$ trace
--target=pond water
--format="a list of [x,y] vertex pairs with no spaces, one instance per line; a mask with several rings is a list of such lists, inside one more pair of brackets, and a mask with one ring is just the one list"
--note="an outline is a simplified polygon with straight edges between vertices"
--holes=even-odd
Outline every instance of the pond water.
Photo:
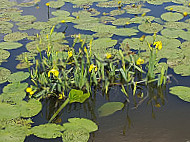
[[[156,31],[160,40],[163,40],[163,48],[158,55],[161,60],[169,65],[168,73],[171,78],[167,85],[160,88],[154,85],[144,86],[136,92],[144,93],[144,97],[140,99],[136,97],[133,99],[131,88],[128,91],[130,103],[126,102],[126,97],[121,91],[121,87],[116,85],[110,87],[108,94],[103,93],[100,89],[93,89],[94,92],[83,104],[77,103],[70,104],[65,107],[54,121],[55,123],[60,124],[67,122],[68,118],[78,117],[79,118],[87,118],[98,124],[98,130],[90,134],[89,142],[179,142],[190,142],[190,137],[189,133],[190,129],[190,100],[188,96],[183,100],[169,92],[169,88],[175,86],[183,86],[190,87],[190,65],[189,61],[190,45],[190,23],[189,19],[190,9],[189,5],[190,1],[184,0],[156,0],[138,1],[140,0],[109,1],[113,3],[103,0],[98,1],[93,0],[94,3],[76,0],[74,1],[66,0],[64,4],[62,3],[55,5],[53,9],[50,4],[49,9],[45,4],[49,1],[15,0],[9,0],[15,2],[12,6],[18,10],[23,10],[20,15],[32,15],[36,17],[36,20],[31,20],[33,17],[26,20],[23,26],[18,19],[11,15],[9,20],[9,10],[5,15],[5,9],[9,9],[8,3],[4,6],[0,6],[1,13],[0,18],[0,23],[4,20],[15,25],[7,28],[5,23],[0,24],[0,37],[1,43],[5,42],[5,36],[11,33],[18,32],[26,32],[30,38],[25,38],[17,41],[23,45],[19,48],[10,48],[0,44],[0,49],[5,50],[10,52],[10,58],[0,58],[0,67],[8,69],[13,73],[20,71],[28,72],[28,68],[18,68],[19,61],[15,59],[23,52],[33,52],[26,47],[28,43],[33,41],[34,36],[46,27],[44,26],[48,20],[54,22],[49,22],[47,26],[52,27],[52,23],[56,23],[55,32],[63,32],[66,27],[64,23],[54,20],[52,13],[61,10],[68,11],[71,15],[70,17],[57,14],[57,20],[61,19],[66,21],[67,27],[65,35],[68,42],[67,44],[71,46],[73,42],[72,35],[77,34],[93,35],[97,32],[101,35],[105,33],[104,37],[109,38],[116,39],[117,43],[113,45],[115,49],[119,49],[121,43],[128,43],[133,51],[142,50],[146,50],[142,43],[133,44],[132,38],[139,38],[146,34],[146,38],[151,35]],[[33,123],[31,127],[47,123],[55,112],[64,101],[52,98],[52,99],[42,99],[42,111],[32,118]],[[102,117],[98,116],[98,108],[107,102],[121,102],[125,105],[122,110],[116,112],[108,116]],[[85,18],[89,16],[89,12],[91,17],[98,17],[98,24],[102,22],[105,25],[114,25],[124,30],[129,28],[133,30],[125,31],[114,31],[114,34],[107,32],[110,30],[104,27],[99,30],[96,22],[90,22],[84,28],[82,24],[83,22],[89,20]],[[33,135],[28,135],[24,141],[27,142],[37,141],[42,142],[49,141],[62,141],[62,138],[48,139],[43,139]],[[0,79],[0,93],[3,93],[3,88],[10,83],[7,82],[1,83]],[[160,24],[159,25],[146,27],[143,25],[147,22]],[[36,23],[34,21],[45,22],[34,25],[37,26],[32,28],[26,26]],[[26,8],[18,5],[24,3],[32,4]],[[162,94],[163,98],[154,99],[158,94]],[[146,58],[147,54],[142,53],[142,57],[147,63]],[[31,84],[30,77],[24,81]],[[160,106],[155,106],[155,101],[159,102]],[[130,19],[137,17],[141,17],[143,19]],[[83,11],[83,14],[73,12]],[[93,38],[96,40],[101,37],[98,36]],[[187,12],[188,16],[184,16],[184,12]],[[91,32],[88,28],[94,28]],[[0,56],[5,55],[1,51]],[[89,19],[90,21],[97,20],[97,19]],[[80,18],[76,21],[78,14]],[[79,20],[83,17],[82,23]],[[56,0],[60,2],[65,0]],[[145,17],[147,16],[155,16],[153,17]],[[35,58],[39,58],[38,54]],[[146,67],[143,64],[143,69]],[[117,20],[122,18],[122,20]],[[64,5],[59,7],[62,4]]]

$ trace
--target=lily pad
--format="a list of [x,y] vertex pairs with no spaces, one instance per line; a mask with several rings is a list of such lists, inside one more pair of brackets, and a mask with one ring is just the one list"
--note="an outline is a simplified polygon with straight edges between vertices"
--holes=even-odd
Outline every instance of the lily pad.
[[11,71],[5,68],[1,67],[0,68],[0,84],[6,82],[7,81],[9,76],[10,76],[11,72]]
[[152,16],[144,16],[142,17],[137,17],[133,18],[128,22],[131,23],[140,23],[138,24],[150,22],[154,20],[156,18]]
[[128,36],[137,35],[137,32],[140,32],[138,30],[131,28],[118,28],[114,30],[113,29],[113,33],[116,35],[123,36]]
[[23,91],[27,88],[28,84],[29,83],[11,83],[13,84],[9,84],[3,88],[3,92],[6,93],[11,93],[16,92]]
[[16,16],[12,18],[12,21],[17,22],[32,22],[36,21],[36,17],[32,15],[25,15],[23,16]]
[[18,41],[23,39],[27,37],[29,35],[27,33],[15,32],[13,33],[11,33],[4,36],[4,41]]
[[151,10],[147,8],[142,8],[141,6],[133,7],[130,5],[128,5],[123,8],[127,10],[125,11],[130,14],[140,14],[150,12]]
[[0,62],[6,59],[10,56],[10,52],[2,49],[0,49]]
[[180,86],[175,86],[170,88],[170,93],[177,96],[181,99],[185,101],[190,102],[190,87]]
[[182,76],[190,76],[190,71],[189,73],[190,68],[190,64],[182,64],[178,65],[173,68],[175,73],[178,74],[180,74]]
[[20,113],[20,116],[25,117],[23,118],[32,117],[36,115],[41,111],[42,107],[42,106],[41,102],[35,99],[31,99],[27,102],[23,101],[23,102],[17,105],[16,106]]
[[46,123],[48,124],[44,124],[37,126],[33,127],[31,130],[32,133],[38,137],[47,139],[59,137],[63,134],[60,132],[65,130],[65,128],[63,126],[51,123]]
[[165,9],[170,10],[172,7],[173,10],[171,11],[181,12],[179,13],[188,12],[186,13],[190,14],[190,8],[186,6],[182,5],[171,5],[166,7],[165,8]]
[[20,82],[28,78],[30,75],[28,72],[24,72],[20,71],[21,72],[17,72],[12,74],[8,77],[8,81],[11,82]]
[[80,129],[82,128],[78,129],[73,129],[64,131],[63,135],[62,136],[62,140],[65,142],[87,142],[90,136],[88,131],[84,129]]
[[130,18],[118,18],[120,19],[117,19],[111,23],[114,25],[126,25],[126,23],[130,21]]
[[52,15],[56,16],[60,16],[64,18],[65,17],[66,17],[70,16],[70,12],[63,10],[56,10],[58,11],[54,11],[53,10]]
[[110,38],[98,38],[100,39],[93,40],[92,45],[92,50],[102,50],[108,48],[106,47],[111,47],[117,44],[117,40],[113,40]]
[[22,46],[22,44],[17,42],[1,42],[0,45],[0,49],[14,49],[18,48]]
[[120,102],[109,102],[107,103],[106,103],[103,105],[98,109],[99,115],[101,117],[110,115],[114,113],[119,110],[121,110],[124,106],[124,104]]
[[163,28],[163,26],[157,23],[144,23],[138,26],[138,28],[139,30],[145,33],[152,33],[161,31]]
[[169,22],[173,21],[172,22],[181,20],[181,18],[182,20],[184,16],[183,15],[179,13],[168,12],[163,14],[162,13],[161,18],[164,20]]
[[112,10],[110,13],[111,16],[121,15],[125,13],[125,11],[123,10]]
[[165,27],[175,29],[179,29],[177,30],[182,29],[186,29],[190,28],[190,24],[189,23],[181,22],[165,22],[164,28]]
[[71,130],[75,129],[82,128],[86,130],[90,133],[90,132],[94,132],[94,131],[98,130],[98,126],[92,121],[88,119],[82,118],[71,118],[67,120],[70,122],[68,123],[64,123],[63,125],[66,130]]
[[181,33],[182,33],[182,36],[185,31],[181,30],[173,29],[165,28],[167,29],[163,29],[161,32],[162,35],[168,38],[178,38]]
[[56,0],[58,1],[53,1],[47,2],[50,4],[49,7],[54,8],[61,8],[64,4],[65,6],[65,2],[61,0]]

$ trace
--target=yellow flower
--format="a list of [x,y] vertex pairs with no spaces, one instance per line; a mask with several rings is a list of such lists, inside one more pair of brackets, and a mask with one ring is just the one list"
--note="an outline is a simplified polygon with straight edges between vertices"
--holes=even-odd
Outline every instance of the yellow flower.
[[145,35],[143,35],[138,39],[142,42],[143,42],[145,38]]
[[98,69],[96,65],[94,71],[95,69],[95,71],[96,73]]
[[140,56],[136,62],[137,65],[140,65],[144,63],[144,59],[141,59]]
[[79,16],[76,16],[76,19],[79,19]]
[[118,5],[122,4],[121,3],[121,1],[118,1]]
[[147,13],[144,13],[140,16],[144,17],[146,14]]
[[48,72],[48,77],[50,77],[51,72],[54,76],[58,77],[59,73],[59,71],[55,69],[53,69]]
[[68,56],[69,58],[72,57],[73,53],[72,55],[72,51],[68,51]]
[[65,23],[67,21],[63,20],[62,19],[61,23]]
[[58,99],[62,99],[65,98],[64,91],[61,95],[60,93]]
[[95,71],[97,71],[97,66],[93,64],[91,64],[89,70],[89,72],[93,71],[91,70],[95,68]]
[[183,15],[186,16],[189,14],[186,12],[184,12]]
[[106,53],[106,58],[109,59],[113,56],[109,53]]
[[46,6],[49,6],[50,4],[51,3],[46,3]]
[[127,22],[126,21],[126,25],[129,25],[131,23]]
[[173,8],[168,9],[171,11],[173,11]]
[[161,106],[158,102],[157,104],[156,102],[155,107],[160,108]]
[[30,94],[31,95],[32,95],[36,92],[32,91],[28,93]]
[[159,50],[163,49],[162,48],[162,42],[161,41],[157,41],[156,43],[155,41],[153,45],[156,45],[156,48]]
[[26,87],[26,92],[28,93],[32,91],[32,88],[28,87],[27,89]]

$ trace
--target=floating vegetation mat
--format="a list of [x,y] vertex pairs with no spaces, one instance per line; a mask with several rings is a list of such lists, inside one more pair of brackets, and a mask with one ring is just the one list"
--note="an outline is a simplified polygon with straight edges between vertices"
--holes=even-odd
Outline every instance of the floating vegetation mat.
[[[29,0],[18,3],[16,1],[0,0],[0,35],[2,36],[0,44],[0,85],[4,87],[0,91],[0,142],[20,142],[25,141],[26,136],[34,135],[40,138],[48,139],[60,137],[66,142],[88,142],[91,133],[97,131],[98,127],[96,123],[86,118],[69,118],[68,122],[61,124],[47,123],[32,127],[32,118],[40,114],[43,108],[41,100],[55,97],[57,102],[54,106],[62,106],[48,118],[48,122],[52,122],[63,108],[68,104],[77,103],[83,103],[91,97],[93,86],[99,87],[106,95],[109,91],[111,86],[118,85],[126,98],[123,102],[109,101],[101,105],[98,110],[98,117],[105,117],[125,108],[130,101],[129,92],[134,96],[140,100],[139,104],[135,102],[137,108],[140,103],[146,99],[142,91],[138,92],[142,82],[148,84],[156,80],[157,92],[161,92],[158,87],[166,85],[169,78],[166,73],[168,67],[181,76],[190,76],[190,0],[144,0],[143,2],[139,0],[73,0],[55,0],[44,3],[44,1],[36,0]],[[170,93],[175,95],[186,102],[190,102],[189,86],[175,86],[170,88]],[[160,107],[164,105],[163,92],[158,98],[163,102],[153,101],[154,107]],[[12,60],[16,60],[13,71],[17,68],[17,72],[12,72],[7,64],[12,64]],[[24,13],[27,8],[36,12],[34,15],[30,12]],[[129,84],[132,90],[132,92],[125,90]],[[36,13],[43,17],[35,17]],[[171,4],[168,6],[164,7],[165,3]],[[163,10],[157,9],[158,5]],[[141,79],[146,75],[146,80]],[[152,101],[154,97],[149,96]],[[91,82],[87,82],[89,78]],[[158,10],[158,13],[153,13]]]

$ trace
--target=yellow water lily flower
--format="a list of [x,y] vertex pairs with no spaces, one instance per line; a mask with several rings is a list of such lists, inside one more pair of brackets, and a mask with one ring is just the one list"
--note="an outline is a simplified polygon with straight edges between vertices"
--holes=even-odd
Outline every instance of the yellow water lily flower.
[[189,14],[186,12],[184,12],[183,15],[186,16]]
[[106,58],[109,59],[113,56],[109,53],[106,53]]
[[28,87],[27,89],[26,87],[26,92],[28,93],[32,91],[32,88]]
[[94,69],[95,71],[96,73],[98,69],[96,65]]
[[140,16],[144,17],[146,14],[147,13],[144,13]]
[[63,20],[62,19],[61,23],[65,23],[67,21]]
[[118,5],[122,4],[121,3],[121,1],[118,1]]
[[140,56],[136,62],[137,66],[138,65],[144,64],[144,59],[141,59]]
[[49,6],[50,4],[51,3],[46,3],[46,6]]
[[129,25],[131,23],[127,22],[126,21],[126,25]]
[[171,11],[173,11],[173,8],[168,9]]
[[162,42],[161,41],[156,41],[158,42],[154,42],[153,46],[154,44],[158,50],[161,50],[162,48]]
[[142,42],[143,42],[145,38],[145,35],[143,35],[138,39]]
[[59,71],[55,69],[53,69],[48,72],[48,77],[50,77],[51,72],[54,76],[58,77],[59,73]]
[[36,92],[33,91],[30,91],[29,94],[32,95]]
[[69,58],[72,57],[73,53],[72,55],[72,51],[68,51],[68,56]]

